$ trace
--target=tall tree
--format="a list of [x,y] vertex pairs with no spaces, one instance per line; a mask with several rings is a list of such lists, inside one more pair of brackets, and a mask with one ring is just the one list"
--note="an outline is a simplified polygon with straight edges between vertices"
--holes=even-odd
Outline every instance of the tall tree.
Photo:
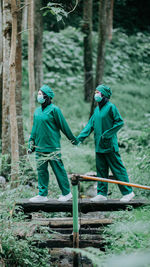
[[110,0],[108,1],[107,14],[108,27],[107,30],[108,40],[111,41],[112,39],[113,22],[113,12],[114,4],[114,0]]
[[27,26],[28,14],[28,0],[24,0],[24,7],[22,11],[22,27],[23,31],[26,30],[27,30]]
[[[35,79],[35,88],[36,90],[42,86],[43,78],[43,74],[42,57],[43,39],[43,15],[41,10],[40,10],[42,7],[42,0],[38,0],[40,1],[37,1],[34,10],[34,61]],[[37,22],[38,20],[38,24]]]
[[[96,71],[95,88],[98,84],[102,83],[102,81],[104,70],[104,61],[105,49],[105,45],[107,37],[107,11],[108,1],[110,0],[99,0],[99,22],[98,37],[98,41],[97,58]],[[94,98],[93,96],[92,102],[90,114],[90,116],[92,115],[94,108]],[[93,94],[94,96],[94,91]]]
[[9,66],[10,52],[11,31],[11,26],[12,21],[11,12],[11,0],[3,0],[3,83],[2,112],[2,154],[4,155],[6,154],[10,154],[10,132],[9,113],[9,88],[10,76],[10,72],[8,66]]
[[35,83],[34,66],[34,2],[33,0],[29,0],[28,15],[28,29],[29,27],[28,34],[28,62],[29,84],[29,88],[30,110],[30,128],[31,128],[33,120],[33,115],[35,107]]
[[17,45],[16,47],[17,41],[17,9],[16,0],[11,0],[11,4],[12,22],[12,27],[11,42],[10,61],[10,86],[9,90],[10,98],[10,117],[11,137],[11,179],[14,183],[13,182],[13,186],[17,183],[16,182],[18,176],[19,170],[18,166],[19,162],[19,155],[18,136],[17,116],[16,111],[16,51]]
[[21,156],[25,155],[26,151],[25,149],[24,138],[23,125],[22,106],[22,93],[21,89],[22,81],[22,50],[21,33],[20,35],[22,28],[22,9],[20,9],[21,3],[20,5],[20,0],[17,0],[17,9],[19,10],[17,13],[17,42],[16,61],[16,105],[17,121],[19,136],[18,134],[19,148],[19,156]]
[[84,0],[83,3],[83,24],[82,29],[84,33],[84,95],[85,101],[91,101],[93,89],[93,73],[92,62],[93,64],[92,55],[92,8],[93,0]]
[[0,138],[1,140],[2,132],[2,77],[3,61],[3,46],[2,39],[3,41],[2,34],[2,0],[0,0]]

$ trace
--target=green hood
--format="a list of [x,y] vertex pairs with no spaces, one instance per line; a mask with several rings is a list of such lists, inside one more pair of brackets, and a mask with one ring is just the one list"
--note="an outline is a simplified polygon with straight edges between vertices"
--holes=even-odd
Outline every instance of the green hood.
[[107,86],[103,84],[102,84],[98,86],[97,86],[96,90],[97,90],[102,93],[105,97],[109,99],[111,97],[112,93],[111,89]]
[[54,93],[51,88],[47,85],[43,85],[40,89],[42,91],[48,96],[51,98],[55,97],[54,96]]

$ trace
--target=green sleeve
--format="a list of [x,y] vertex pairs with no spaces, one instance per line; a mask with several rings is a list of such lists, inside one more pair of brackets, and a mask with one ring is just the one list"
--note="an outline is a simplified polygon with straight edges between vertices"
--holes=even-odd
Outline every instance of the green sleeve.
[[114,104],[112,107],[112,111],[111,115],[114,123],[113,124],[112,128],[109,128],[111,129],[105,131],[102,136],[102,137],[107,139],[112,138],[112,136],[116,133],[117,133],[118,130],[120,130],[124,123],[122,118],[118,110]]
[[83,142],[85,138],[89,136],[94,129],[94,113],[92,116],[85,127],[78,136],[77,139],[81,142]]
[[68,125],[68,124],[65,119],[60,109],[58,107],[54,109],[54,118],[56,122],[57,126],[64,134],[73,144],[76,144],[76,138],[73,134],[71,130]]

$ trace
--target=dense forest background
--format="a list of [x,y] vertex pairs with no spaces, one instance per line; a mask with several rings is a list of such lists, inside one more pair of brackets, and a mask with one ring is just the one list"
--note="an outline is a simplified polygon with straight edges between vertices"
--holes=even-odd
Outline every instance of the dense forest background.
[[[15,214],[15,203],[25,198],[29,198],[37,194],[37,180],[36,165],[34,155],[27,155],[28,140],[31,130],[33,109],[38,106],[36,99],[38,90],[42,84],[48,84],[55,92],[54,104],[59,106],[73,132],[77,136],[86,124],[89,118],[93,99],[92,94],[95,89],[99,43],[99,24],[100,16],[99,5],[100,1],[93,0],[92,14],[91,49],[93,84],[89,99],[86,95],[85,86],[85,63],[84,59],[86,47],[84,40],[86,34],[83,30],[83,10],[85,1],[70,0],[50,1],[46,0],[16,1],[21,6],[21,18],[17,12],[19,42],[14,42],[20,45],[16,48],[19,55],[17,74],[17,85],[12,88],[13,80],[9,72],[10,55],[12,36],[12,26],[11,9],[13,1],[0,1],[0,12],[0,61],[0,101],[1,105],[0,114],[1,122],[0,167],[0,265],[5,266],[56,266],[56,263],[52,263],[52,256],[49,249],[39,249],[33,245],[35,240],[41,239],[42,228],[38,226],[39,232],[30,237],[27,235],[29,228],[23,223],[29,219],[21,212]],[[150,107],[149,103],[150,97],[150,17],[150,1],[126,0],[114,0],[113,15],[113,27],[111,40],[106,39],[104,48],[104,71],[100,81],[109,85],[113,92],[111,100],[118,108],[124,120],[125,124],[118,134],[120,152],[132,183],[150,185]],[[132,261],[132,267],[150,265],[150,217],[149,206],[134,210],[103,214],[107,217],[113,217],[114,224],[105,228],[103,235],[108,244],[105,253],[93,249],[80,251],[87,256],[94,262],[96,258],[99,266],[105,265],[117,267],[116,260],[119,267],[125,262],[126,267],[131,266]],[[72,146],[62,133],[62,158],[68,174],[77,173],[83,173],[96,172],[93,134],[81,145],[77,147]],[[55,177],[50,168],[49,197],[56,198],[60,193]],[[89,197],[97,193],[92,183],[83,183],[80,188],[80,196]],[[137,199],[150,200],[150,194],[148,190],[133,189]],[[120,193],[116,185],[109,185],[109,198],[120,198]],[[47,214],[43,212],[39,216],[58,218],[58,213]],[[33,8],[37,18],[32,22],[31,4],[36,3]],[[51,239],[48,229],[44,229],[44,238]],[[23,231],[25,238],[18,238],[16,231]],[[55,4],[56,10],[47,8],[48,3]],[[10,13],[5,21],[4,6]],[[61,6],[61,13],[56,13]],[[34,28],[34,43],[32,32]],[[14,117],[18,125],[14,124]],[[59,216],[66,216],[62,212]],[[20,151],[17,155],[13,152]],[[29,19],[26,13],[30,14]]]
[[[149,20],[150,4],[148,0],[146,0],[143,4],[141,1],[127,0],[115,0],[114,3],[114,11],[113,24],[114,28],[119,28],[124,32],[128,34],[133,34],[137,32],[145,32],[149,33],[150,22]],[[66,27],[70,26],[78,28],[80,27],[82,20],[83,5],[83,1],[79,1],[79,2],[75,10],[65,19],[64,20],[65,23],[61,22],[59,24],[52,14],[47,14],[45,19],[44,20],[44,29],[50,31],[55,31],[57,32]],[[96,31],[97,29],[98,20],[98,16],[99,16],[97,11],[98,9],[99,1],[94,0],[93,3],[93,30]],[[74,6],[76,1],[63,1],[59,0],[61,1],[50,1],[53,2],[62,3],[64,7],[64,9],[68,12],[73,9]],[[47,5],[49,1],[47,0],[43,0],[43,6]]]

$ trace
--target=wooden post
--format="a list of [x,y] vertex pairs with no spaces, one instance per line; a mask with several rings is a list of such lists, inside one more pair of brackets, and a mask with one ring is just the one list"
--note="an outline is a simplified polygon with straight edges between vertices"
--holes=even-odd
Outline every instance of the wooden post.
[[79,248],[79,235],[78,218],[78,178],[74,176],[72,178],[72,183],[73,189],[72,187],[73,193],[73,247],[75,248]]
[[[78,217],[78,178],[75,176],[73,176],[72,179],[72,184],[73,188],[72,186],[73,198],[73,248],[79,248],[79,234]],[[79,259],[79,258],[78,254],[74,252],[73,255],[73,265],[74,267],[78,267]]]

